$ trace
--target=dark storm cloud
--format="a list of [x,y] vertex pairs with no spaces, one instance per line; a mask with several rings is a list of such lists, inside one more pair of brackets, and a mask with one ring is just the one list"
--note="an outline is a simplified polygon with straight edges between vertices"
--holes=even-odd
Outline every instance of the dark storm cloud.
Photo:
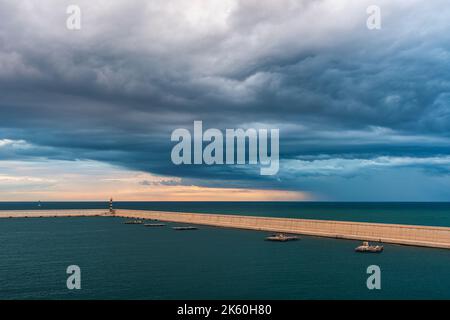
[[[0,2],[0,139],[22,140],[29,144],[28,150],[14,148],[2,153],[9,158],[93,159],[158,174],[183,177],[183,183],[269,188],[273,187],[294,189],[305,185],[293,178],[303,177],[305,164],[322,159],[360,159],[350,165],[380,157],[444,157],[449,154],[450,120],[450,41],[446,33],[450,26],[450,11],[445,1],[408,1],[380,1],[383,12],[383,28],[378,31],[368,31],[365,25],[367,1],[344,1],[338,6],[332,1],[212,1],[207,5],[194,2],[136,1],[100,2],[78,1],[82,11],[82,30],[70,31],[65,28],[65,9],[69,1],[42,1]],[[256,169],[228,166],[174,166],[170,160],[170,131],[180,127],[192,128],[193,120],[202,120],[206,128],[235,128],[262,125],[280,128],[282,169],[277,177],[261,177]],[[438,161],[429,165],[416,160],[416,165],[446,171]],[[308,175],[321,175],[320,167],[310,166]],[[342,170],[334,170],[327,175],[342,175]]]

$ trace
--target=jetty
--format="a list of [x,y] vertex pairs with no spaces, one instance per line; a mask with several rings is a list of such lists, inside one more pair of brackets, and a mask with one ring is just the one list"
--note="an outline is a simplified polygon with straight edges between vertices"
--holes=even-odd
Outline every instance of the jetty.
[[34,218],[67,217],[82,217],[105,216],[109,216],[111,215],[108,210],[100,209],[68,209],[70,210],[62,209],[54,209],[50,210],[0,210],[0,218]]
[[305,235],[366,241],[385,243],[450,249],[450,227],[442,227],[410,225],[342,221],[322,220],[252,216],[196,213],[185,213],[160,211],[116,209],[112,210],[58,210],[30,210],[0,211],[0,218],[27,218],[50,217],[73,217],[77,216],[90,217],[98,216],[109,217],[120,217],[135,220],[157,220],[163,222],[174,222],[189,225],[205,225],[217,227],[247,229],[294,235]]
[[197,213],[185,213],[160,211],[126,210],[116,210],[116,216],[139,219],[156,219],[160,221],[231,228],[247,229],[289,234],[308,235],[313,236],[357,240],[417,246],[440,248],[450,249],[450,227],[442,227],[410,225],[342,221],[268,217],[252,216]]

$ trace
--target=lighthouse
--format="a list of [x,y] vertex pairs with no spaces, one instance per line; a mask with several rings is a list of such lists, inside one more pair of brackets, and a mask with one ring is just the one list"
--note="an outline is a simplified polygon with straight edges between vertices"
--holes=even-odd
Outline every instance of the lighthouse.
[[109,213],[112,215],[114,215],[113,204],[113,198],[110,198],[109,205]]

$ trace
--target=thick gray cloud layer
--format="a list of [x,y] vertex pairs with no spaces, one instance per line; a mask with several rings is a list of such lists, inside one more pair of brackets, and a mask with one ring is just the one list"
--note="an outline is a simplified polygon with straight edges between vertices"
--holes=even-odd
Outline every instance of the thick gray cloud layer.
[[[395,167],[397,180],[402,178],[401,168],[415,169],[422,177],[448,174],[450,167],[447,158],[450,153],[450,39],[447,32],[450,28],[450,8],[445,0],[418,0],[376,1],[382,11],[382,30],[371,31],[366,28],[366,9],[374,1],[299,0],[295,1],[77,1],[0,1],[0,139],[24,140],[29,148],[3,148],[0,152],[5,158],[47,157],[54,159],[92,159],[159,174],[183,177],[186,182],[204,185],[319,190],[321,185],[348,185],[348,191],[340,198],[345,198],[368,181],[355,181],[375,167],[389,177],[389,170]],[[179,127],[192,127],[193,120],[203,120],[205,127],[230,128],[264,126],[280,128],[282,162],[279,176],[260,177],[257,170],[224,166],[173,166],[170,160],[170,132]],[[78,4],[82,11],[82,29],[77,31],[66,30],[66,10],[68,4]],[[352,160],[334,170],[323,170],[323,160],[341,164],[346,160]],[[390,164],[381,168],[375,164],[381,156]],[[445,199],[450,194],[432,194],[430,198]],[[366,187],[366,194],[380,184]],[[399,157],[416,160],[398,162]],[[387,177],[382,186],[391,183]],[[349,176],[358,178],[348,182]]]

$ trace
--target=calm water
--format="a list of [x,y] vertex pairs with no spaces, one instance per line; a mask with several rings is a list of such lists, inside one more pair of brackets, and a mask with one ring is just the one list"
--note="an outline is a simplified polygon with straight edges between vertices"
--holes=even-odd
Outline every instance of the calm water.
[[[285,243],[271,243],[263,240],[267,233],[263,232],[200,226],[200,230],[179,232],[171,229],[172,224],[159,228],[148,228],[141,225],[125,225],[122,218],[102,217],[75,218],[0,219],[0,299],[58,299],[104,299],[108,298],[127,299],[314,299],[323,298],[340,299],[421,298],[450,299],[450,250],[387,245],[383,254],[356,254],[353,250],[360,242],[302,236],[301,241]],[[213,211],[268,215],[272,212],[287,216],[295,210],[283,203],[278,211],[272,204],[242,204],[238,212],[233,211],[232,205],[214,204]],[[412,214],[417,221],[427,221],[431,224],[449,225],[436,222],[440,216],[448,220],[448,204],[429,207],[422,203],[423,211],[416,209]],[[335,213],[327,204],[314,209],[314,204],[307,204],[301,213],[301,217],[342,218],[338,212],[346,211],[340,206]],[[379,265],[382,271],[382,291],[369,291],[366,287],[366,268],[371,264]],[[388,216],[390,221],[410,223],[414,220],[406,214],[408,208],[397,204],[379,213],[377,221]],[[66,267],[73,264],[79,265],[82,273],[82,290],[70,292],[66,287]],[[105,207],[102,203],[80,204],[46,204],[42,207]],[[158,204],[139,203],[131,206],[135,207],[169,210],[170,204]],[[206,204],[190,204],[189,211],[204,212]],[[1,204],[2,209],[23,208],[32,204]],[[343,218],[355,216],[362,218],[364,211],[354,210]],[[368,219],[357,219],[368,222],[378,216],[373,206]],[[356,204],[354,208],[371,208],[369,204]],[[130,207],[132,204],[119,204]],[[395,206],[401,207],[397,212]]]

